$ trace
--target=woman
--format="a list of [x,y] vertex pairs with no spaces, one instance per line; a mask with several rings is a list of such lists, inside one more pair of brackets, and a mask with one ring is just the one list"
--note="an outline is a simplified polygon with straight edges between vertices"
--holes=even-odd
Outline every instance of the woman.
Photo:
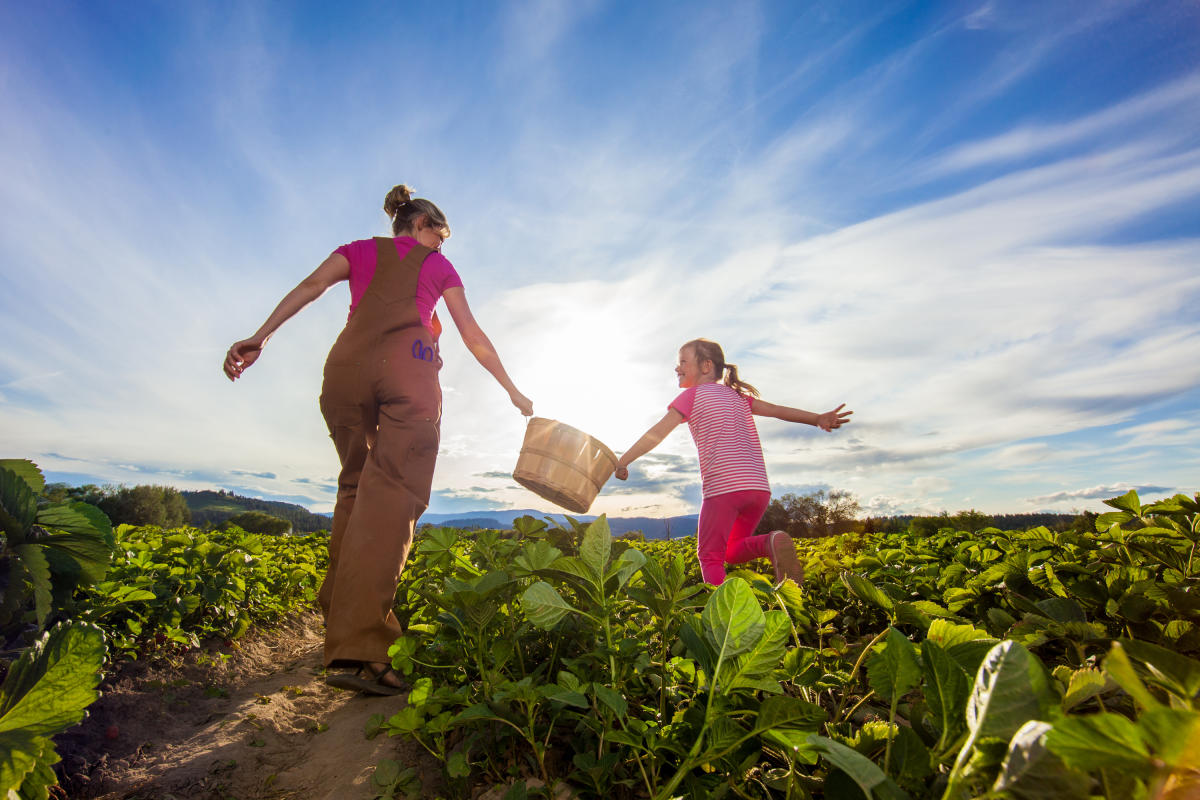
[[427,507],[440,436],[441,393],[437,374],[442,364],[437,345],[441,327],[433,308],[443,298],[466,347],[508,393],[513,404],[526,416],[532,415],[532,403],[514,387],[493,346],[472,315],[460,278],[439,249],[450,233],[444,213],[429,200],[412,198],[410,188],[399,184],[388,193],[383,208],[392,221],[393,236],[361,240],[339,247],[309,276],[286,295],[255,335],[232,345],[223,364],[226,375],[234,381],[257,360],[270,336],[286,321],[336,283],[349,280],[351,295],[350,315],[325,364],[320,406],[341,463],[329,551],[331,561],[318,597],[326,622],[324,659],[327,667],[352,667],[356,671],[332,672],[328,684],[375,694],[397,694],[401,683],[390,667],[386,650],[402,632],[392,609],[396,588],[410,548],[417,520]]

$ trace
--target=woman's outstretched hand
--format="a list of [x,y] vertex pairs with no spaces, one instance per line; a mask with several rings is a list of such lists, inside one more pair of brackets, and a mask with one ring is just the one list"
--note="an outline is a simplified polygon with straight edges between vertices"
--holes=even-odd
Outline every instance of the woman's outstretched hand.
[[851,422],[848,418],[854,411],[842,411],[845,405],[844,403],[833,410],[817,416],[816,426],[823,430],[828,431],[838,428],[842,425]]
[[263,343],[253,339],[248,339],[237,342],[229,348],[223,367],[225,373],[231,381],[235,381],[244,371],[248,367],[254,363],[262,352]]
[[618,479],[623,481],[628,479],[629,473],[628,468],[624,466],[617,466],[614,472],[614,476]]
[[514,390],[510,395],[510,399],[514,406],[525,416],[532,416],[533,412],[533,406],[531,401],[518,391]]

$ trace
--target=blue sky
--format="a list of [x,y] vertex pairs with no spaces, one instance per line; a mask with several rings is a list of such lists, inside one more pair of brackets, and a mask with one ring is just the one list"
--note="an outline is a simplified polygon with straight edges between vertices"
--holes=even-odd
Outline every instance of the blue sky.
[[[455,233],[443,250],[463,276],[472,308],[537,413],[584,429],[620,453],[661,416],[676,391],[672,369],[679,344],[700,335],[715,339],[767,400],[821,412],[846,401],[856,421],[834,434],[766,419],[758,423],[775,492],[849,489],[870,513],[1080,511],[1133,487],[1151,497],[1200,487],[1200,9],[1192,2],[753,3],[455,2],[434,5],[281,3],[46,3],[0,5],[0,433],[0,456],[33,458],[53,480],[229,489],[330,509],[337,464],[316,405],[324,356],[344,321],[349,293],[340,285],[283,327],[245,378],[233,386],[219,372],[224,349],[255,330],[277,301],[340,243],[387,232],[381,199],[393,184],[405,181],[444,208]],[[450,326],[443,340],[444,433],[431,512],[552,507],[511,481],[525,425],[497,385],[468,355]],[[654,516],[698,511],[698,473],[692,440],[683,427],[597,498],[593,513]]]

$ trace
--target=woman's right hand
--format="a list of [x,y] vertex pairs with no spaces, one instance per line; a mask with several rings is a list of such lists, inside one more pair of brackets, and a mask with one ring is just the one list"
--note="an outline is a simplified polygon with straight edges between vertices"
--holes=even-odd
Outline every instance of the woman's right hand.
[[263,343],[255,339],[248,339],[237,342],[230,347],[223,365],[224,372],[231,381],[235,381],[244,371],[248,367],[254,363],[262,352]]
[[514,390],[510,394],[510,399],[514,406],[525,416],[532,416],[533,412],[533,406],[531,401],[518,391]]

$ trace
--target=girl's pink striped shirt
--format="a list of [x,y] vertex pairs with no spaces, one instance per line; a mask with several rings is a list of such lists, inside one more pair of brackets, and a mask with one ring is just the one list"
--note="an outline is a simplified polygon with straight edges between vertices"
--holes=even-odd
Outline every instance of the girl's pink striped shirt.
[[705,383],[686,389],[668,406],[680,412],[687,421],[698,452],[702,482],[702,496],[706,497],[746,490],[769,490],[762,450],[751,410],[751,399],[720,383]]

